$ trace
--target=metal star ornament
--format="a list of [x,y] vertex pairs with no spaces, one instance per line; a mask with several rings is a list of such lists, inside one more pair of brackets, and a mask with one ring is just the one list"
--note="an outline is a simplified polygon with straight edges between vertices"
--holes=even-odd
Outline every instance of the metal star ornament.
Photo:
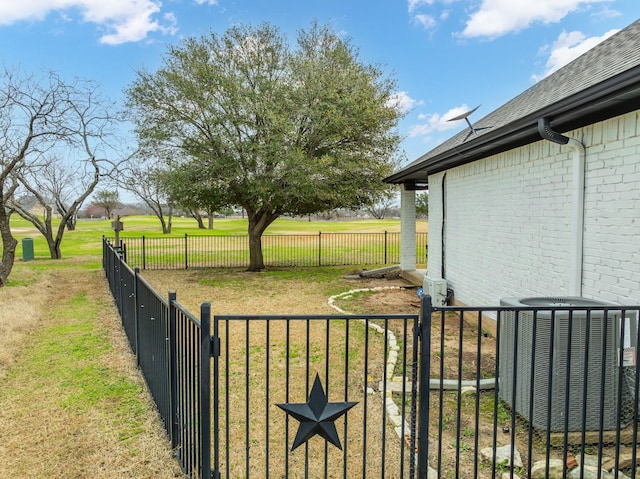
[[300,423],[291,451],[303,444],[316,435],[319,435],[338,448],[342,449],[336,428],[334,422],[336,420],[357,404],[357,402],[345,402],[329,403],[318,375],[317,373],[307,403],[285,404],[277,404],[278,407],[300,422]]

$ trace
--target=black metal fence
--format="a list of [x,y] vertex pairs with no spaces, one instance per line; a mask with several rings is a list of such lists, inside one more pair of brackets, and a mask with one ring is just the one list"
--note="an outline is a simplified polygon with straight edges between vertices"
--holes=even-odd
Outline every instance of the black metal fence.
[[[417,407],[418,343],[418,314],[409,315],[329,316],[214,316],[214,331],[220,336],[221,356],[216,358],[213,403],[215,438],[213,468],[226,478],[287,478],[291,477],[396,478],[426,477],[426,469],[419,474],[417,458]],[[317,420],[323,417],[330,417],[317,432],[327,440],[309,437]],[[316,413],[306,417],[295,416],[305,406]],[[342,406],[344,413],[334,418],[327,410],[339,410]],[[330,439],[328,431],[333,431],[336,435]]]
[[[261,239],[265,266],[322,266],[345,265],[377,265],[398,264],[400,260],[400,232],[385,232],[379,233],[327,233],[291,235],[264,235]],[[245,267],[249,265],[249,250],[248,235],[228,236],[202,236],[185,234],[184,236],[148,237],[119,237],[126,247],[128,264],[145,270],[198,268],[203,267]],[[421,264],[426,263],[427,233],[417,233],[416,242],[416,263]]]
[[638,326],[639,306],[593,306],[573,305],[571,300],[557,298],[545,306],[485,308],[429,307],[423,315],[426,322],[421,329],[424,333],[422,381],[429,381],[431,392],[422,397],[420,413],[429,437],[425,454],[434,477],[479,478],[509,477],[530,478],[635,478],[637,464],[639,369],[637,365],[637,346],[640,341]]
[[211,430],[211,379],[210,360],[212,349],[210,330],[210,307],[207,302],[202,305],[199,320],[177,303],[175,293],[169,293],[168,299],[164,299],[141,276],[138,269],[133,270],[124,262],[122,251],[103,240],[103,265],[111,291],[122,320],[123,327],[164,425],[183,472],[189,477],[208,478],[211,458],[210,438]]
[[184,471],[189,476],[206,478],[263,477],[498,478],[636,478],[640,371],[637,365],[640,306],[606,306],[560,305],[560,299],[545,306],[457,307],[432,306],[429,296],[423,296],[420,314],[394,315],[261,316],[214,316],[209,335],[209,305],[203,303],[200,322],[177,304],[173,295],[166,301],[122,261],[122,253],[105,242],[104,267],[126,331]]

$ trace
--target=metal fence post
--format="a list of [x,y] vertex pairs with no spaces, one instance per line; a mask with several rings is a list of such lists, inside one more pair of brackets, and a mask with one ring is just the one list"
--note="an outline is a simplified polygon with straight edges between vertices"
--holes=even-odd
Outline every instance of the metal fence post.
[[219,364],[221,351],[219,331],[219,322],[216,316],[212,317],[213,325],[212,344],[213,366],[213,385],[212,389],[213,393],[213,408],[212,412],[213,416],[213,462],[212,479],[220,479],[220,429],[219,420],[220,416],[219,403],[219,385],[220,381],[219,368]]
[[431,297],[428,295],[423,295],[421,303],[421,308],[419,329],[420,345],[420,360],[419,399],[418,426],[418,477],[423,478],[428,477],[429,421],[430,377],[431,337],[432,306]]
[[135,343],[135,351],[138,368],[140,365],[140,357],[139,352],[140,346],[139,323],[140,314],[139,313],[139,278],[140,270],[137,266],[134,269],[134,293],[134,321]]
[[386,266],[387,262],[387,253],[388,237],[386,229],[384,232],[384,263]]
[[117,295],[117,299],[118,311],[121,317],[121,321],[124,317],[123,312],[123,305],[122,280],[122,263],[121,259],[114,249],[114,260],[116,267]]
[[321,233],[319,230],[318,235],[318,266],[321,266],[322,263],[321,258],[322,245],[321,240]]
[[211,345],[210,325],[211,319],[211,307],[210,303],[206,302],[201,304],[201,342],[200,373],[200,397],[199,401],[200,417],[200,443],[201,475],[202,479],[207,479],[211,477],[211,406],[210,408],[211,394],[210,359],[212,350]]
[[188,269],[188,235],[186,232],[184,237],[185,241],[184,249],[185,259],[185,270]]
[[179,428],[179,410],[177,368],[177,345],[176,308],[175,304],[176,298],[176,291],[169,291],[168,295],[169,305],[169,329],[168,333],[169,349],[169,375],[170,385],[169,398],[171,419],[170,430],[170,437],[172,449],[174,449],[178,446]]
[[143,234],[142,239],[142,262],[143,266],[142,269],[145,270],[146,268],[146,254],[145,241],[145,237]]

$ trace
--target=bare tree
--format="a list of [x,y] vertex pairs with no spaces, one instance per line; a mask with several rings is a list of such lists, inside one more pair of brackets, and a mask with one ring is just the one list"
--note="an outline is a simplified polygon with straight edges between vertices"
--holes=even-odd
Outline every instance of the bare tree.
[[93,204],[100,207],[104,209],[107,217],[112,218],[113,211],[120,205],[119,194],[117,190],[107,190],[103,190],[97,191],[94,197]]
[[129,159],[128,166],[119,168],[118,179],[118,184],[123,188],[132,193],[149,207],[159,220],[164,234],[171,234],[173,210],[174,205],[165,187],[163,179],[167,172],[149,160],[135,163]]
[[373,217],[377,219],[384,219],[392,208],[395,206],[397,192],[395,185],[390,185],[390,187],[386,188],[377,201],[372,202],[366,207],[366,211]]
[[[105,141],[114,120],[108,112],[109,105],[99,98],[97,87],[94,83],[78,80],[66,82],[53,72],[43,77],[28,76],[6,68],[1,72],[0,81],[0,229],[3,250],[0,265],[0,286],[4,285],[13,267],[17,242],[11,233],[10,220],[12,213],[17,212],[30,220],[38,218],[34,224],[47,239],[52,257],[60,258],[60,245],[64,231],[86,198],[96,186],[103,168],[109,169],[109,163],[97,155],[104,155],[108,148]],[[58,171],[56,166],[62,157],[84,165],[83,173],[88,174],[84,189],[70,202],[55,206],[63,218],[54,235],[53,223],[45,217],[44,221],[35,215],[31,216],[16,200],[16,192],[24,190],[45,203],[50,202],[53,197],[42,190],[44,172]]]
[[[60,259],[62,256],[60,248],[65,230],[75,231],[77,213],[86,199],[94,189],[99,180],[100,166],[97,160],[89,160],[89,164],[93,171],[86,171],[86,165],[82,164],[69,165],[59,158],[49,158],[42,168],[33,171],[28,168],[17,174],[21,186],[36,198],[43,211],[43,215],[36,214],[32,209],[17,200],[9,205],[22,217],[32,223],[46,239],[52,259]],[[57,214],[60,220],[56,228],[53,222]]]

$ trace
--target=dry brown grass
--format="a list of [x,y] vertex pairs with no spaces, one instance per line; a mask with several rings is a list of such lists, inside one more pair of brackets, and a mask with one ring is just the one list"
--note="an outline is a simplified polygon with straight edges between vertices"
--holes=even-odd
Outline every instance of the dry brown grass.
[[19,267],[11,278],[11,287],[0,288],[0,380],[5,376],[8,369],[15,363],[16,355],[23,344],[25,339],[34,329],[37,323],[40,310],[52,285],[52,278]]
[[[3,359],[4,375],[0,397],[0,478],[64,478],[103,477],[162,478],[179,477],[180,473],[128,346],[101,271],[87,271],[81,267],[57,269],[37,274],[23,265],[16,268],[12,281],[17,285],[0,289],[0,300],[3,306],[0,316],[0,328],[9,334],[0,336],[0,352]],[[77,348],[82,348],[82,341],[87,341],[90,353],[71,366],[68,371],[57,369],[65,363],[65,354],[73,355],[78,351],[60,349],[57,344],[65,341]],[[84,384],[82,375],[72,375],[75,366],[102,378],[104,384]],[[126,388],[127,394],[121,398],[115,397],[108,389]],[[88,394],[94,387],[107,392],[103,396]],[[95,311],[95,316],[88,321],[84,317],[86,310]],[[83,299],[77,309],[73,309],[77,297]],[[66,332],[58,336],[51,331]],[[61,310],[67,304],[68,311]]]

